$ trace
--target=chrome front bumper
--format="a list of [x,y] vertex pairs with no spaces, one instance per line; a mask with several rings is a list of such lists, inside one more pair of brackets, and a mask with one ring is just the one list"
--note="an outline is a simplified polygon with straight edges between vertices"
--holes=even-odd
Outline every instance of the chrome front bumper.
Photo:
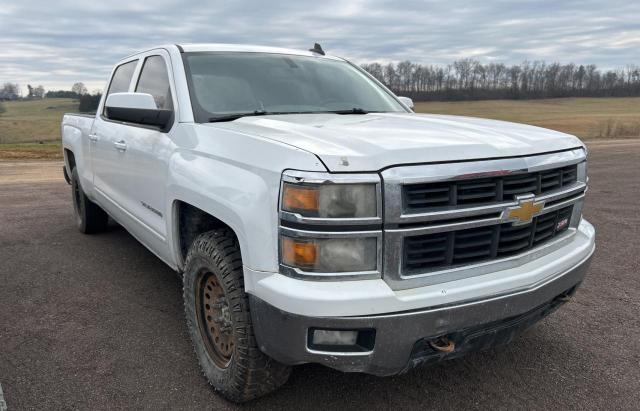
[[[423,341],[449,335],[465,335],[465,331],[500,322],[518,324],[510,329],[508,339],[547,314],[561,304],[568,293],[573,293],[585,276],[592,254],[586,258],[569,270],[518,292],[500,295],[485,299],[413,311],[367,316],[339,317],[313,317],[298,315],[282,311],[254,296],[250,296],[252,314],[256,337],[261,350],[279,362],[292,365],[306,363],[318,363],[346,372],[363,372],[381,376],[397,374],[420,363],[424,359],[435,359],[415,348]],[[307,339],[310,328],[353,330],[375,329],[375,342],[372,350],[367,352],[321,352],[310,349]],[[453,353],[437,356],[438,360],[457,356],[471,349],[461,344]],[[516,321],[520,316],[523,321]]]

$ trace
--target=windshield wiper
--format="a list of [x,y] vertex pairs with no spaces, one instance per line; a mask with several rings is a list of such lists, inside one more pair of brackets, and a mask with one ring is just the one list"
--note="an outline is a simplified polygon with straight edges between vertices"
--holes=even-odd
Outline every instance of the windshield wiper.
[[327,113],[342,114],[364,114],[373,113],[376,111],[368,111],[361,108],[351,108],[353,109],[341,110],[333,110],[327,111]]
[[233,121],[240,118],[251,116],[274,115],[297,114],[337,114],[341,115],[354,114],[359,114],[378,113],[381,111],[368,111],[361,108],[353,108],[351,109],[336,110],[316,111],[302,111],[280,112],[270,112],[263,110],[256,110],[252,112],[234,113],[216,116],[209,118],[209,122],[218,122]]
[[258,116],[270,114],[266,111],[262,110],[256,110],[252,112],[234,113],[221,115],[209,118],[209,122],[219,122],[232,121],[243,117],[252,116]]

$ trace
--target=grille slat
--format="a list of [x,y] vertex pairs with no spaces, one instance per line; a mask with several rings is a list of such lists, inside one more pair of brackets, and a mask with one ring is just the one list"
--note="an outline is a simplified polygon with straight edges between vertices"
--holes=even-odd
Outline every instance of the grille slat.
[[530,175],[528,174],[524,176],[526,177],[505,177],[504,179],[504,183],[508,185],[514,185],[535,184],[535,183],[537,179],[537,175]]
[[422,212],[447,206],[457,206],[474,205],[504,201],[513,201],[516,195],[532,193],[538,195],[548,193],[576,183],[577,179],[577,164],[565,167],[537,172],[511,175],[488,178],[482,178],[444,182],[411,184],[403,185],[403,204],[406,212]]
[[470,230],[458,231],[456,233],[456,237],[462,239],[491,234],[491,230],[489,229],[468,229]]
[[435,254],[442,253],[446,251],[446,247],[443,246],[443,247],[436,249],[413,250],[408,251],[407,254],[409,256],[421,256],[425,254]]
[[561,180],[561,176],[562,170],[554,170],[552,171],[542,172],[540,177],[541,179],[541,191],[550,191],[562,187]]
[[483,249],[481,250],[480,250],[465,252],[456,253],[454,257],[454,261],[456,261],[467,260],[471,258],[485,256],[483,257],[488,257],[489,255],[489,250],[487,249]]
[[[439,196],[432,196],[427,200],[429,203],[433,203],[448,202],[449,200],[449,196],[447,195],[441,195]],[[421,199],[410,199],[408,202],[409,205],[418,204],[420,204],[425,201]]]
[[540,243],[541,241],[545,240],[551,236],[553,235],[553,231],[548,231],[542,234],[536,234],[535,238],[534,239],[534,244]]
[[459,185],[459,189],[471,190],[472,189],[493,188],[496,186],[496,182],[478,182],[480,183],[460,184]]
[[411,246],[421,250],[428,249],[439,249],[446,246],[445,241],[441,240],[437,240],[439,241],[431,242],[417,242],[416,244],[412,244]]
[[548,229],[553,227],[553,221],[547,221],[543,223],[539,222],[538,221],[538,225],[536,228],[536,232],[540,232]]
[[515,243],[511,243],[508,245],[502,246],[498,248],[498,253],[501,254],[511,253],[513,252],[522,250],[528,247],[529,243],[529,239],[527,238],[528,239],[524,240]]
[[455,244],[455,248],[458,249],[475,247],[480,246],[484,246],[491,245],[491,240],[490,238],[488,239],[483,239],[474,241],[464,242],[459,242]]
[[428,263],[445,261],[443,260],[445,259],[439,256],[435,256],[437,257],[426,257],[416,258],[411,261],[412,265]]
[[431,187],[420,189],[416,189],[412,191],[413,194],[417,194],[434,193],[444,192],[448,193],[450,190],[450,186],[445,186],[447,187]]
[[509,186],[505,185],[503,192],[505,196],[515,195],[522,194],[531,193],[535,193],[537,189],[537,184],[534,183],[529,185],[510,188]]
[[500,241],[503,242],[516,241],[524,238],[528,238],[530,235],[531,230],[527,228],[513,234],[506,235],[503,233]]
[[528,250],[550,240],[568,228],[570,221],[557,230],[558,223],[564,219],[570,219],[573,206],[569,206],[562,209],[535,217],[530,224],[515,226],[509,223],[486,227],[457,230],[446,233],[439,233],[408,237],[404,238],[404,246],[403,270],[406,275],[463,264],[467,264],[511,256]]
[[458,194],[458,200],[461,201],[468,200],[472,200],[484,198],[492,199],[495,198],[495,192],[484,193],[482,192],[477,192],[467,193],[463,192]]

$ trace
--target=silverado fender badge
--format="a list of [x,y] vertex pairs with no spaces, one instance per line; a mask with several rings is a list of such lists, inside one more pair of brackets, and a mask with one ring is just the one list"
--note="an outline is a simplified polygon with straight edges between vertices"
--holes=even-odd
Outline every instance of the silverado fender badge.
[[150,206],[150,205],[143,201],[141,201],[142,206],[146,208],[155,214],[162,218],[163,217],[162,213],[158,210]]
[[533,217],[541,213],[545,203],[544,200],[536,201],[535,196],[531,194],[516,196],[517,206],[508,207],[503,215],[506,222],[513,222],[514,225],[526,224],[532,221]]

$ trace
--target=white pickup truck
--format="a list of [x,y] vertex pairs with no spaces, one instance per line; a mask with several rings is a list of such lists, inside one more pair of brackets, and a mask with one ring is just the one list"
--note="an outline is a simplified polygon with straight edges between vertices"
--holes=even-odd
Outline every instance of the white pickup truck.
[[569,299],[583,280],[594,249],[594,228],[581,216],[587,184],[586,148],[576,137],[536,127],[483,119],[413,113],[411,100],[398,97],[356,65],[325,54],[318,45],[309,51],[249,46],[206,44],[161,46],[125,58],[116,64],[95,117],[66,114],[61,125],[66,174],[71,184],[77,225],[84,234],[103,230],[110,218],[118,222],[160,259],[183,276],[186,320],[199,363],[209,382],[228,399],[241,402],[263,395],[285,383],[292,365],[315,362],[346,372],[362,372],[385,376],[508,342]]

